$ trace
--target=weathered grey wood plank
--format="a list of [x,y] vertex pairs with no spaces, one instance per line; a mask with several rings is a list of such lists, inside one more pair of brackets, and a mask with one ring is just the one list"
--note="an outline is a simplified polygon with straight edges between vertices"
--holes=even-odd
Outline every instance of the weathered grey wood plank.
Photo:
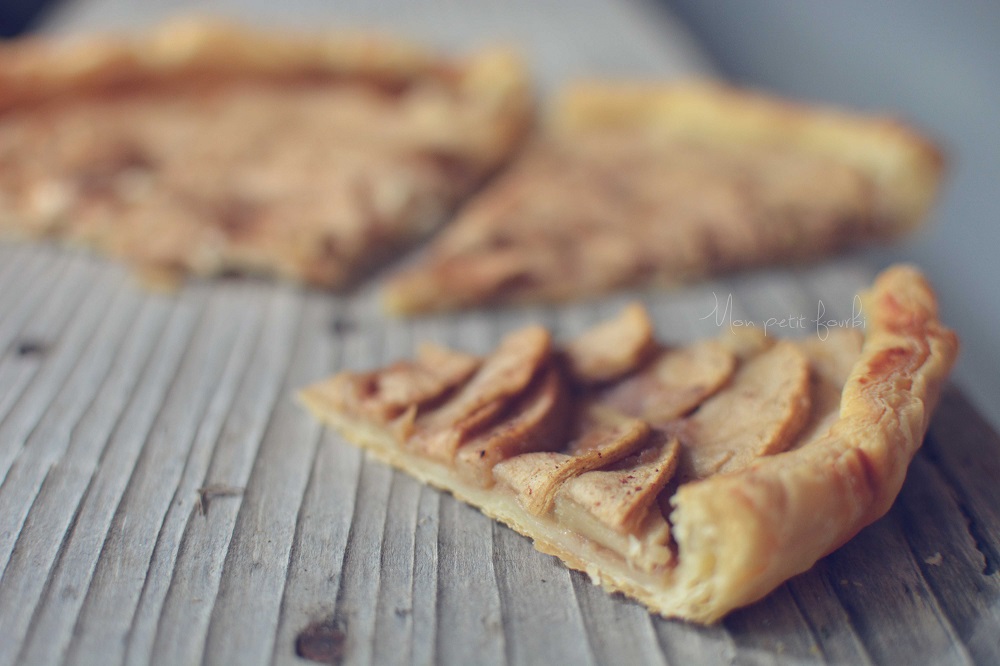
[[5,348],[12,338],[12,327],[16,328],[33,311],[42,305],[52,285],[57,283],[62,272],[70,266],[70,256],[63,254],[54,256],[40,251],[36,248],[24,245],[23,250],[12,263],[3,284],[4,288],[0,295],[0,304],[3,308],[0,318],[0,349]]
[[[579,604],[577,603],[569,571],[555,558],[534,552],[529,540],[500,525],[496,525],[493,534],[494,547],[493,558],[501,601],[501,612],[509,662],[516,664],[543,663],[567,663],[582,664],[595,663],[587,640],[579,640],[587,635]],[[632,662],[635,654],[630,650],[619,656],[625,661]]]
[[[382,549],[386,531],[389,499],[395,476],[390,468],[366,456],[361,465],[355,509],[341,573],[334,615],[335,624],[345,631],[344,654],[347,663],[367,664],[373,660],[375,637],[376,611],[384,557]],[[400,645],[393,641],[392,648],[401,649]]]
[[441,494],[430,488],[425,486],[421,487],[415,538],[415,555],[413,581],[413,664],[436,664],[435,639],[437,628],[437,591],[439,584],[438,578],[440,515]]
[[493,561],[492,522],[476,510],[447,496],[441,498],[437,575],[438,587],[435,652],[436,658],[442,664],[461,664],[465,663],[498,664],[505,662],[505,637],[502,623],[501,602],[496,584]]
[[[971,653],[982,662],[988,663],[992,660],[979,658],[1000,653],[1000,634],[989,619],[1000,613],[1000,594],[996,591],[1000,581],[1000,493],[996,481],[1000,476],[1000,438],[955,387],[947,387],[943,393],[938,411],[932,421],[929,434],[920,456],[933,466],[936,477],[947,485],[946,497],[954,501],[961,517],[950,516],[958,525],[938,519],[932,524],[916,524],[922,511],[918,508],[906,523],[908,531],[918,534],[934,534],[939,530],[949,530],[949,542],[964,547],[971,541],[978,554],[955,553],[952,557],[962,562],[971,557],[962,569],[962,573],[951,576],[928,566],[926,572]],[[942,567],[950,571],[956,563],[942,561]],[[910,544],[925,543],[914,536]],[[967,585],[954,585],[955,578]]]
[[838,599],[826,571],[826,563],[822,560],[809,571],[790,580],[786,585],[794,601],[808,623],[817,642],[821,657],[832,664],[852,664],[860,666],[873,663],[861,639],[851,625],[849,615]]
[[659,640],[659,644],[669,664],[676,665],[699,663],[732,664],[736,662],[737,654],[735,645],[729,632],[722,625],[703,627],[661,618],[654,618],[654,627]]
[[329,318],[329,309],[321,299],[306,299],[298,327],[299,333],[292,345],[292,358],[268,427],[261,441],[236,520],[234,532],[225,560],[205,643],[205,660],[211,663],[268,663],[274,647],[275,635],[295,530],[295,520],[308,479],[320,430],[317,423],[301,419],[302,409],[292,400],[295,390],[316,376],[315,357],[325,344],[324,322]]
[[378,589],[372,638],[372,661],[382,664],[408,664],[414,662],[414,605],[413,592],[417,553],[416,542],[421,484],[410,477],[396,472],[392,479],[380,555]]
[[[151,300],[145,303],[142,311],[120,348],[104,387],[70,435],[65,455],[52,464],[52,471],[46,483],[60,483],[60,489],[52,492],[52,496],[39,505],[37,500],[30,516],[45,524],[57,519],[68,521],[94,470],[99,463],[102,448],[146,366],[146,360],[162,331],[167,309],[162,301]],[[42,538],[40,534],[31,535],[32,550],[52,551],[53,557],[65,530],[64,524]],[[41,519],[35,514],[41,506],[46,511],[55,511],[64,518],[56,519],[52,513]],[[75,492],[68,490],[71,485]]]
[[[0,350],[17,353],[16,338],[21,334],[23,325],[32,316],[47,305],[51,308],[53,292],[64,291],[59,288],[66,272],[79,267],[72,257],[62,256],[56,259],[41,253],[31,253],[27,262],[27,266],[13,275],[10,293],[4,299],[3,312],[0,316]],[[64,312],[66,307],[56,308],[62,316],[70,316],[72,312]],[[29,340],[29,336],[25,335],[22,340],[26,342],[40,342],[47,338]],[[40,331],[48,334],[60,330],[59,327]],[[37,326],[31,333],[39,332]],[[72,299],[65,303],[73,304]]]
[[[100,306],[92,316],[97,327],[92,333],[92,337],[78,349],[74,349],[69,353],[81,360],[62,381],[56,379],[58,390],[45,413],[18,449],[0,489],[0,503],[5,507],[0,534],[0,562],[7,563],[13,544],[13,537],[19,533],[29,508],[50,468],[63,458],[73,430],[95,397],[89,388],[94,385],[100,385],[110,370],[122,336],[131,322],[139,301],[133,295],[119,288],[106,313]],[[89,332],[89,322],[77,320],[82,327]],[[10,443],[16,448],[16,440]]]
[[735,611],[722,621],[726,629],[732,636],[734,644],[742,660],[752,663],[776,663],[787,659],[805,663],[823,662],[822,655],[816,636],[791,596],[787,586],[783,585],[763,599],[748,607]]
[[[109,281],[106,276],[103,285],[89,292],[85,298],[80,298],[79,289],[86,285],[93,272],[84,268],[74,282],[80,286],[76,289],[59,289],[25,325],[25,339],[42,340],[57,339],[58,344],[46,343],[50,346],[49,353],[9,356],[0,360],[0,364],[22,364],[29,368],[30,377],[15,400],[9,401],[10,409],[0,420],[0,440],[9,443],[0,450],[0,480],[5,478],[11,465],[20,453],[27,438],[44,415],[46,409],[61,387],[64,379],[80,360],[76,353],[81,341],[87,339],[99,322],[102,311],[110,304]],[[80,312],[79,323],[72,325],[68,323],[76,312]],[[58,335],[65,329],[65,336]]]
[[343,562],[355,507],[363,455],[361,451],[344,443],[333,433],[325,433],[321,438],[311,475],[298,516],[296,533],[289,558],[289,563],[272,656],[275,664],[302,664],[295,656],[297,636],[311,625],[332,619],[343,570]]
[[[269,404],[267,392],[262,399],[257,396],[260,387],[247,388],[257,377],[250,372],[252,361],[262,354],[263,347],[274,336],[265,336],[262,330],[267,309],[247,292],[238,291],[230,295],[234,302],[234,323],[239,329],[227,353],[226,363],[197,432],[157,536],[151,559],[127,637],[125,659],[126,663],[146,663],[151,659],[153,647],[168,591],[176,579],[183,576],[184,567],[177,560],[188,530],[206,522],[198,508],[200,504],[199,489],[220,482],[208,471],[219,456],[219,451],[235,445],[242,449],[244,432],[264,427],[257,422],[265,419]],[[233,497],[220,497],[215,506],[218,514],[218,504],[234,502]],[[202,508],[211,509],[211,500],[206,500]],[[228,487],[239,487],[230,483],[222,483]],[[253,413],[256,407],[264,413]],[[252,452],[243,454],[252,459]]]
[[911,466],[896,508],[902,530],[923,576],[976,663],[1000,663],[1000,633],[983,628],[1000,626],[1000,575],[993,571],[970,529],[969,521],[953,491],[943,476],[924,455],[919,455]]
[[24,274],[28,266],[32,264],[35,257],[28,247],[22,244],[4,242],[0,242],[0,308],[5,308],[12,296],[16,295],[16,283],[19,276]]
[[647,610],[637,603],[626,600],[619,595],[611,595],[592,583],[586,575],[578,572],[570,572],[570,577],[575,595],[585,627],[582,635],[586,637],[596,663],[602,664],[615,663],[667,664],[658,643],[652,620]]
[[927,460],[933,464],[947,481],[955,496],[984,559],[983,571],[992,576],[1000,571],[1000,485],[995,482],[1000,476],[1000,438],[974,409],[966,398],[953,387],[948,385],[942,393],[938,410],[930,425],[929,433],[922,451]]
[[[294,648],[296,636],[312,622],[330,620],[345,630],[344,654],[352,661],[370,660],[374,627],[380,556],[392,475],[391,470],[344,451],[338,442],[339,451],[334,452],[335,459],[344,460],[355,475],[351,487],[355,494],[346,496],[338,489],[324,487],[329,481],[314,474],[310,480],[310,488],[320,497],[329,499],[338,498],[337,507],[350,506],[349,521],[345,526],[343,516],[337,521],[343,530],[333,537],[340,543],[339,568],[335,560],[317,572],[305,571],[300,551],[293,549],[288,563],[286,588],[281,609],[283,627],[279,625],[279,636],[287,647]],[[348,329],[338,350],[338,359],[362,367],[380,357],[383,340],[381,329],[358,324],[372,316],[371,307],[341,311],[336,314]],[[307,577],[315,580],[314,576],[321,576],[320,589],[307,592],[304,598],[289,597],[288,585],[301,586]],[[311,502],[309,509],[326,517],[328,508]],[[329,529],[326,523],[309,522],[322,533]],[[322,549],[330,542],[321,536],[315,545]],[[295,538],[315,539],[299,531]],[[314,373],[305,381],[312,381],[323,377]],[[359,650],[368,657],[358,657]],[[339,472],[336,478],[345,479]]]
[[101,553],[101,548],[131,471],[146,441],[155,418],[166,410],[163,401],[190,338],[195,320],[202,310],[203,302],[198,298],[194,304],[175,308],[153,361],[144,373],[144,378],[101,456],[100,462],[61,546],[59,556],[31,622],[31,630],[26,638],[19,660],[28,663],[52,663],[60,661],[70,641],[75,621]]
[[[70,524],[77,505],[98,462],[100,448],[114,425],[142,369],[162,313],[151,307],[145,308],[145,317],[130,328],[133,311],[139,300],[132,294],[121,292],[115,307],[110,312],[61,392],[65,397],[56,401],[60,409],[51,409],[31,436],[0,490],[0,500],[4,507],[4,528],[0,535],[0,554],[7,563],[0,586],[0,625],[17,635],[2,642],[8,646],[18,645],[24,637],[31,614],[24,606],[25,599],[38,599],[66,530]],[[105,391],[95,395],[89,390],[90,386],[101,383],[106,372]],[[135,329],[144,329],[148,336],[132,335],[122,345],[122,335]],[[11,535],[17,535],[17,543],[10,542]],[[4,661],[4,650],[0,649],[0,661]]]
[[865,529],[849,543],[826,558],[835,591],[870,654],[877,662],[918,663],[929,660],[940,663],[971,663],[968,653],[923,577],[908,548],[895,515],[891,514]]
[[201,355],[189,358],[174,390],[185,392],[185,399],[174,402],[167,398],[167,407],[183,408],[184,416],[172,411],[154,429],[131,473],[126,490],[118,505],[75,628],[68,652],[70,661],[79,663],[94,659],[90,655],[101,654],[103,658],[117,662],[122,659],[129,627],[148,574],[148,569],[158,534],[187,462],[198,428],[206,417],[212,396],[220,382],[224,381],[228,356],[219,350],[231,350],[238,337],[240,317],[239,301],[223,297],[213,303],[208,316],[218,323]]

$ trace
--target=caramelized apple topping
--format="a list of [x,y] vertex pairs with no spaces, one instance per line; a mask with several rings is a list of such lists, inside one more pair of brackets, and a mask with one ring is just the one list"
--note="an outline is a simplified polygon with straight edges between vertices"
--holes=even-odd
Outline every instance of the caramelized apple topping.
[[456,459],[457,469],[471,480],[482,486],[492,486],[494,482],[493,472],[496,465],[513,457],[521,458],[533,452],[558,448],[565,439],[566,426],[569,412],[567,395],[558,371],[551,367],[547,368],[526,394],[512,404],[510,410],[511,418],[501,420],[481,433],[473,437],[458,449]]
[[551,349],[551,337],[544,328],[532,326],[513,333],[505,337],[494,354],[487,358],[479,369],[454,397],[440,408],[417,420],[415,433],[410,444],[416,449],[432,457],[450,462],[458,449],[476,430],[490,423],[512,399],[522,392],[548,357]]
[[830,332],[828,339],[822,341],[817,337],[809,338],[799,343],[800,348],[809,360],[813,371],[811,375],[811,386],[812,406],[810,416],[793,447],[798,448],[824,435],[839,416],[841,393],[852,368],[860,356],[863,337],[859,331],[852,329],[836,329]]
[[807,420],[810,410],[810,369],[808,360],[794,343],[782,341],[746,362],[736,373],[727,389],[705,402],[695,414],[687,419],[677,428],[683,446],[679,474],[686,481],[741,469],[749,465],[757,457],[777,453],[788,448]]
[[466,307],[487,302],[551,301],[590,296],[629,285],[675,283],[739,268],[831,253],[866,238],[878,224],[872,204],[872,181],[857,168],[815,155],[781,149],[775,146],[732,148],[675,137],[658,139],[645,132],[604,131],[574,135],[572,140],[537,140],[501,179],[463,211],[458,220],[435,240],[425,262],[396,276],[388,287],[407,311]]
[[642,373],[621,382],[609,390],[601,397],[601,401],[630,415],[640,417],[654,424],[663,424],[686,415],[706,399],[718,391],[728,381],[736,366],[736,357],[722,342],[712,340],[695,343],[687,347],[663,351]]
[[553,349],[549,333],[535,326],[507,335],[493,354],[484,359],[425,345],[414,362],[398,363],[379,372],[341,375],[306,391],[309,401],[322,400],[388,429],[399,441],[401,451],[446,466],[466,488],[507,494],[533,520],[552,520],[558,528],[617,554],[639,570],[658,573],[675,562],[670,528],[664,509],[674,486],[745,468],[759,457],[780,453],[822,434],[838,413],[840,391],[860,351],[860,337],[853,332],[831,331],[829,339],[775,342],[756,330],[675,348],[656,348],[649,318],[639,305],[630,306],[618,317],[582,335],[561,350]]
[[385,425],[413,408],[422,406],[437,399],[453,388],[465,382],[479,366],[480,360],[475,356],[446,349],[426,342],[420,347],[416,361],[400,361],[380,371],[358,374],[342,373],[321,387],[331,402],[341,408],[362,413]]
[[579,383],[585,385],[599,384],[619,378],[637,369],[654,347],[653,326],[645,309],[640,304],[631,304],[616,318],[597,325],[567,344],[564,351],[570,375]]
[[677,438],[667,439],[662,433],[658,433],[656,444],[605,469],[587,472],[568,481],[560,492],[562,496],[586,509],[603,524],[622,533],[632,533],[644,520],[649,509],[654,506],[657,496],[671,479],[678,464],[680,447]]
[[587,472],[568,481],[556,496],[554,511],[557,523],[617,553],[636,569],[651,572],[671,566],[675,559],[670,527],[656,500],[673,474],[677,463],[679,447],[676,439],[666,440],[662,433],[655,433],[657,443],[638,454],[629,457],[606,470]]
[[770,348],[774,344],[774,340],[768,337],[764,332],[757,328],[741,328],[730,331],[728,334],[721,336],[718,340],[738,361],[743,362]]
[[542,515],[550,511],[557,491],[566,480],[585,472],[611,464],[630,454],[645,443],[650,431],[649,425],[643,421],[622,416],[611,410],[592,404],[582,411],[582,423],[577,434],[561,452],[534,453],[515,457],[498,464],[493,470],[497,479],[513,490],[518,500],[526,510],[535,515]]

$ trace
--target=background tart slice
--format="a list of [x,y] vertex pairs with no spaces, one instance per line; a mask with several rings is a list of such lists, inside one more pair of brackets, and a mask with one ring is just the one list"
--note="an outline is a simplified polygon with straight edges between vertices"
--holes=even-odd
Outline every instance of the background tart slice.
[[338,287],[431,230],[516,148],[531,121],[530,83],[518,58],[505,50],[482,51],[463,58],[447,58],[399,40],[372,35],[281,32],[191,18],[166,24],[144,35],[29,38],[0,46],[0,234],[56,237],[123,258],[151,277],[174,277],[187,273],[209,275],[232,271],[270,274],[327,287]]
[[[616,360],[595,386],[582,361],[593,356],[599,340],[647,341],[648,319],[632,309],[564,347],[551,342],[537,326],[509,334],[493,354],[478,362],[456,355],[458,373],[448,373],[449,389],[436,400],[415,399],[406,415],[411,428],[402,430],[375,408],[385,403],[377,389],[345,401],[343,386],[381,387],[391,377],[395,395],[425,396],[423,373],[412,374],[416,389],[406,391],[399,365],[363,374],[345,373],[302,390],[301,399],[318,418],[340,430],[348,440],[424,481],[444,489],[533,539],[536,547],[589,574],[594,581],[635,598],[665,616],[711,623],[735,608],[757,600],[840,545],[889,510],[923,436],[939,392],[957,354],[957,337],[939,322],[934,294],[916,269],[898,265],[879,276],[863,307],[867,318],[863,341],[855,331],[765,344],[766,338],[721,339],[714,351],[706,340],[641,357],[626,353],[629,366]],[[656,388],[642,402],[629,398],[636,385]],[[428,431],[450,445],[431,450],[425,445]],[[679,409],[677,395],[694,396]]]
[[713,84],[652,85],[593,83],[570,87],[557,99],[546,130],[504,174],[465,206],[455,222],[436,239],[421,262],[390,280],[385,290],[386,307],[401,314],[503,302],[557,301],[587,297],[624,287],[672,284],[748,267],[815,259],[858,245],[892,238],[919,226],[933,200],[943,164],[938,150],[923,137],[894,121],[803,106]]

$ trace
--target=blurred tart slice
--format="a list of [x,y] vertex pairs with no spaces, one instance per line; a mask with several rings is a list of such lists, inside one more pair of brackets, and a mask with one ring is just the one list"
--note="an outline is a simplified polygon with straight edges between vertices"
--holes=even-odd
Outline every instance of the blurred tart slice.
[[10,236],[51,237],[92,247],[131,263],[148,277],[171,280],[185,274],[260,273],[335,288],[431,231],[489,174],[499,167],[519,144],[532,121],[530,82],[519,58],[504,50],[486,50],[461,58],[447,58],[397,39],[360,33],[305,33],[251,27],[202,19],[184,19],[165,24],[145,34],[78,38],[36,37],[0,44],[0,233]]
[[715,84],[644,85],[607,82],[570,86],[557,98],[545,131],[502,176],[470,201],[419,262],[390,279],[384,294],[388,309],[403,314],[497,303],[559,301],[589,297],[624,287],[670,285],[749,267],[812,260],[867,243],[889,240],[918,226],[932,204],[942,170],[942,158],[929,140],[895,121],[800,105]]

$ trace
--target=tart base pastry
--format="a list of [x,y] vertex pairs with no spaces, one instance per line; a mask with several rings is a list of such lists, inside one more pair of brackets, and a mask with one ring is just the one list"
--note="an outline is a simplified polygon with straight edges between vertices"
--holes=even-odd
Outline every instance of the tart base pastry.
[[503,175],[469,202],[418,263],[389,281],[384,293],[387,309],[404,314],[501,302],[559,301],[593,296],[626,286],[669,285],[754,266],[812,260],[862,244],[890,239],[918,226],[933,200],[942,167],[941,155],[926,139],[897,122],[802,106],[705,82],[668,86],[591,83],[569,87],[556,101],[547,130]]
[[232,271],[275,275],[321,286],[338,286],[430,231],[516,148],[531,122],[530,82],[517,56],[502,50],[481,51],[462,59],[448,59],[402,41],[367,34],[296,34],[189,18],[165,24],[146,34],[131,37],[31,38],[0,45],[0,231],[6,235],[56,237],[125,259],[149,277],[168,279],[187,273],[209,275]]
[[611,591],[621,591],[662,615],[706,624],[764,596],[787,579],[807,569],[887,511],[901,488],[908,464],[919,447],[941,387],[957,355],[957,338],[938,321],[935,297],[921,275],[912,267],[896,266],[880,275],[865,300],[866,328],[831,330],[829,337],[777,341],[754,331],[674,348],[657,343],[643,309],[637,305],[566,345],[556,346],[545,330],[534,326],[511,334],[485,359],[427,345],[414,359],[368,373],[343,373],[302,390],[300,398],[317,417],[381,459],[461,499],[534,540],[537,550],[554,555]]

